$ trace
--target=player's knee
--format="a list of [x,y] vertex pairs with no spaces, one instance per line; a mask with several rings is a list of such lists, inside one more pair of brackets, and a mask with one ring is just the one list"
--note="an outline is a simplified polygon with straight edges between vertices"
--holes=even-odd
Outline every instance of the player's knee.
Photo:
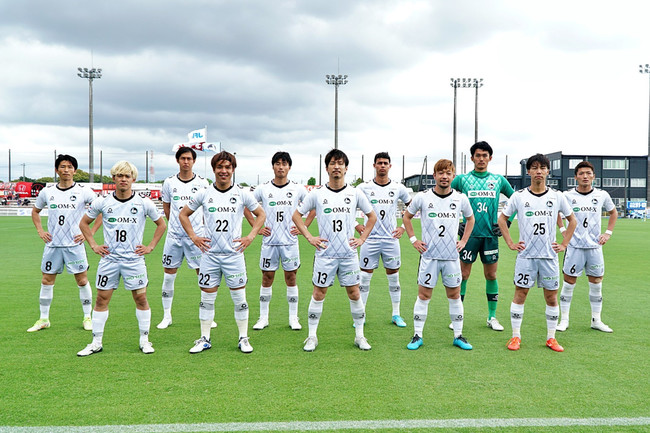
[[588,281],[593,284],[598,284],[602,282],[603,281],[603,277],[598,277],[588,276]]

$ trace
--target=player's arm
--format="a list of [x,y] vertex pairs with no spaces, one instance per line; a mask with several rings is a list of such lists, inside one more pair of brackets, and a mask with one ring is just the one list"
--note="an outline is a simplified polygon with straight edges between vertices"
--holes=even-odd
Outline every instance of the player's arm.
[[251,229],[250,233],[246,236],[237,239],[232,240],[239,243],[237,250],[239,252],[243,252],[253,241],[255,237],[262,228],[266,219],[266,214],[261,206],[257,206],[251,213],[255,216],[254,222]]
[[[315,209],[312,209],[307,215],[307,216],[304,222],[306,227],[309,227],[310,225],[313,221],[315,219],[316,213]],[[300,234],[300,232],[294,224],[290,229],[290,234],[296,236]]]
[[475,220],[474,215],[469,216],[465,218],[466,222],[465,225],[465,229],[463,235],[459,241],[457,241],[457,251],[461,251],[465,246],[472,232],[473,228],[475,224]]
[[51,234],[43,229],[41,220],[40,213],[42,209],[39,209],[33,206],[31,214],[32,221],[37,231],[40,238],[46,243],[52,242],[52,238]]
[[91,228],[91,232],[94,237],[95,234],[101,227],[103,223],[103,216],[102,214],[98,214],[100,215],[95,219],[94,223]]
[[192,241],[202,252],[208,251],[210,246],[210,240],[209,238],[197,236],[192,226],[191,222],[189,218],[194,212],[190,207],[186,205],[181,210],[179,213],[179,221],[181,225]]
[[163,235],[165,231],[166,227],[165,218],[160,217],[154,221],[156,228],[154,234],[150,243],[146,246],[142,245],[138,245],[135,250],[136,254],[141,256],[147,254],[151,253],[156,246],[159,242]]
[[313,236],[309,231],[302,218],[302,215],[297,208],[292,215],[292,220],[296,228],[305,238],[308,242],[318,250],[325,249],[327,240],[323,239],[318,236]]
[[413,246],[420,254],[426,252],[427,248],[426,244],[422,241],[417,239],[415,235],[414,229],[412,223],[412,219],[414,215],[410,213],[407,208],[404,213],[403,218],[403,223],[405,227],[406,232],[409,237],[409,239]]
[[90,225],[95,219],[90,217],[86,213],[82,218],[80,222],[79,227],[84,237],[93,251],[94,252],[102,257],[104,257],[110,253],[108,247],[105,245],[100,245],[95,241]]
[[361,232],[360,238],[354,238],[350,239],[350,246],[354,248],[359,247],[364,243],[370,234],[377,220],[377,216],[374,210],[373,210],[366,214],[367,221]]
[[605,233],[601,234],[599,237],[599,244],[604,245],[611,237],[611,233],[612,233],[618,218],[618,213],[615,207],[611,211],[607,212],[609,216],[609,219]]
[[168,222],[170,218],[170,207],[171,207],[169,202],[164,202],[163,200],[163,211],[166,219],[167,219]]
[[523,241],[519,241],[516,245],[513,241],[509,231],[508,220],[509,217],[502,212],[499,215],[498,220],[498,224],[502,234],[503,238],[507,245],[511,250],[518,251],[522,251],[525,249],[525,245]]
[[566,216],[567,222],[568,220],[568,225],[565,232],[563,232],[563,239],[562,243],[558,244],[557,242],[553,242],[552,247],[555,252],[558,253],[562,251],[565,251],[569,244],[571,238],[577,226],[577,219],[574,213],[569,214],[571,215]]

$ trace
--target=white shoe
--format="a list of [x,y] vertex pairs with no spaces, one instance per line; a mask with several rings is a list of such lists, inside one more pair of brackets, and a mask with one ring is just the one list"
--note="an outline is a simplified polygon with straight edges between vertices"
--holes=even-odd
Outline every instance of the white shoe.
[[172,324],[172,320],[171,316],[167,317],[164,317],[160,323],[156,326],[158,330],[159,329],[165,329],[171,325]]
[[250,343],[248,337],[240,337],[238,345],[239,348],[242,353],[249,353],[253,352],[253,348]]
[[211,325],[211,329],[217,328],[218,325],[217,324],[215,321],[212,321]]
[[210,340],[206,339],[204,335],[202,337],[194,342],[194,346],[188,351],[193,354],[203,352],[201,351],[207,350],[211,348],[211,344]]
[[90,344],[89,344],[83,349],[77,353],[77,356],[81,357],[88,356],[92,354],[100,352],[103,350],[103,346],[99,343],[95,343],[94,341]]
[[83,319],[82,326],[83,324],[83,329],[88,331],[92,331],[92,321],[91,317],[86,317]]
[[261,330],[269,326],[269,323],[268,318],[259,318],[257,322],[254,324],[253,329],[254,330]]
[[503,325],[500,324],[496,317],[493,317],[487,320],[487,327],[488,327],[496,331],[503,331],[504,329]]
[[303,350],[309,352],[313,352],[317,346],[318,345],[318,341],[317,337],[313,336],[314,337],[309,337],[304,341],[304,345]]
[[569,325],[569,321],[565,319],[562,319],[558,324],[556,327],[556,330],[562,332],[566,331],[568,329]]
[[151,354],[155,352],[155,351],[151,342],[147,341],[140,345],[140,350],[145,354]]
[[27,329],[27,332],[34,332],[38,331],[42,329],[45,329],[50,327],[50,323],[49,319],[38,319],[33,326]]
[[594,321],[592,318],[591,327],[591,328],[597,330],[608,333],[612,333],[613,331],[612,329],[601,321]]
[[371,350],[371,346],[370,345],[365,337],[356,337],[354,341],[355,346],[356,346],[361,350],[368,351],[366,350]]
[[295,317],[290,317],[289,322],[289,326],[290,326],[292,330],[300,330],[302,329],[302,325],[299,322],[299,320],[297,316],[293,316]]

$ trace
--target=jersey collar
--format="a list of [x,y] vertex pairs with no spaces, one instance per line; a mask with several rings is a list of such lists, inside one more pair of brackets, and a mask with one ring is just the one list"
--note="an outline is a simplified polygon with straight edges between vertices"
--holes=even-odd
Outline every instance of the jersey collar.
[[594,189],[593,186],[591,190],[587,192],[583,192],[579,191],[577,187],[576,186],[575,191],[579,194],[580,194],[584,196],[591,194],[594,190]]
[[550,191],[550,188],[547,187],[545,191],[542,193],[536,193],[532,192],[532,190],[528,187],[526,188],[530,194],[535,196],[537,197],[541,197]]
[[289,185],[290,184],[290,180],[289,182],[288,178],[286,183],[282,185],[278,185],[273,182],[273,180],[270,181],[272,185],[276,187],[277,188],[283,188]]
[[113,196],[116,201],[120,202],[125,203],[132,199],[135,195],[135,193],[133,190],[132,193],[130,197],[125,199],[121,199],[117,197],[115,192],[113,192]]
[[57,183],[56,188],[60,191],[65,191],[69,190],[75,186],[76,184],[76,182],[73,182],[73,183],[70,187],[66,188],[61,188]]
[[212,184],[215,190],[220,193],[225,193],[232,189],[234,186],[234,184],[230,186],[230,187],[225,190],[220,190],[222,189],[217,188],[216,183],[214,183]]
[[342,191],[343,190],[347,187],[347,184],[346,184],[341,188],[337,190],[330,188],[329,184],[326,184],[326,188],[333,192],[337,193]]
[[184,183],[188,183],[192,181],[196,178],[196,174],[194,172],[192,178],[188,180],[183,180],[180,178],[180,174],[179,172],[176,176],[179,181]]

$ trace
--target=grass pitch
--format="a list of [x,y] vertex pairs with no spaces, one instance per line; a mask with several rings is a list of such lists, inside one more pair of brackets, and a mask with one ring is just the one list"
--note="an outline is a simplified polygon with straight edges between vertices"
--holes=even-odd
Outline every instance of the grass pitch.
[[[495,333],[485,326],[487,309],[481,265],[475,265],[466,296],[464,334],[475,347],[471,352],[453,347],[446,299],[440,282],[433,295],[424,334],[425,345],[416,352],[405,349],[412,334],[412,310],[417,291],[416,278],[418,255],[405,237],[402,241],[402,314],[409,326],[401,330],[390,323],[391,307],[384,270],[375,270],[367,309],[366,335],[373,348],[365,353],[353,347],[354,332],[347,297],[338,284],[329,289],[319,329],[319,346],[313,354],[301,351],[307,332],[306,312],[311,293],[312,247],[301,238],[302,267],[299,274],[301,332],[288,328],[286,290],[281,272],[277,273],[270,310],[271,326],[262,331],[251,330],[259,311],[258,299],[261,276],[258,266],[260,238],[246,251],[252,355],[239,353],[232,301],[224,285],[219,291],[216,304],[217,329],[212,334],[213,349],[193,356],[187,352],[199,335],[198,316],[199,293],[194,272],[183,266],[177,276],[172,326],[164,331],[154,328],[161,318],[162,242],[147,259],[152,323],[150,338],[157,352],[146,357],[139,351],[135,306],[129,293],[120,288],[113,297],[104,337],[104,352],[81,359],[75,353],[91,341],[91,333],[81,328],[82,313],[74,277],[64,273],[57,278],[50,317],[52,328],[31,334],[24,331],[37,319],[42,244],[28,217],[1,217],[0,222],[0,262],[4,271],[0,284],[0,426],[60,426],[213,423],[230,422],[525,418],[582,418],[647,417],[650,412],[650,387],[647,368],[650,353],[648,269],[650,244],[650,222],[619,220],[612,240],[605,246],[606,268],[603,320],[614,329],[613,335],[591,330],[587,280],[582,276],[574,292],[569,331],[557,335],[566,352],[556,354],[545,347],[546,327],[541,289],[531,289],[525,308],[522,349],[512,353],[504,347],[510,335],[509,308],[513,293],[512,278],[515,254],[502,243],[499,273],[500,299],[497,315],[507,330]],[[603,431],[604,427],[553,427],[561,431]],[[93,285],[98,257],[88,248],[91,267],[89,278]],[[649,426],[615,427],[607,431],[647,431]],[[520,431],[551,431],[542,427],[521,427]],[[149,224],[144,240],[149,241],[154,228]],[[506,427],[488,431],[513,431]]]

